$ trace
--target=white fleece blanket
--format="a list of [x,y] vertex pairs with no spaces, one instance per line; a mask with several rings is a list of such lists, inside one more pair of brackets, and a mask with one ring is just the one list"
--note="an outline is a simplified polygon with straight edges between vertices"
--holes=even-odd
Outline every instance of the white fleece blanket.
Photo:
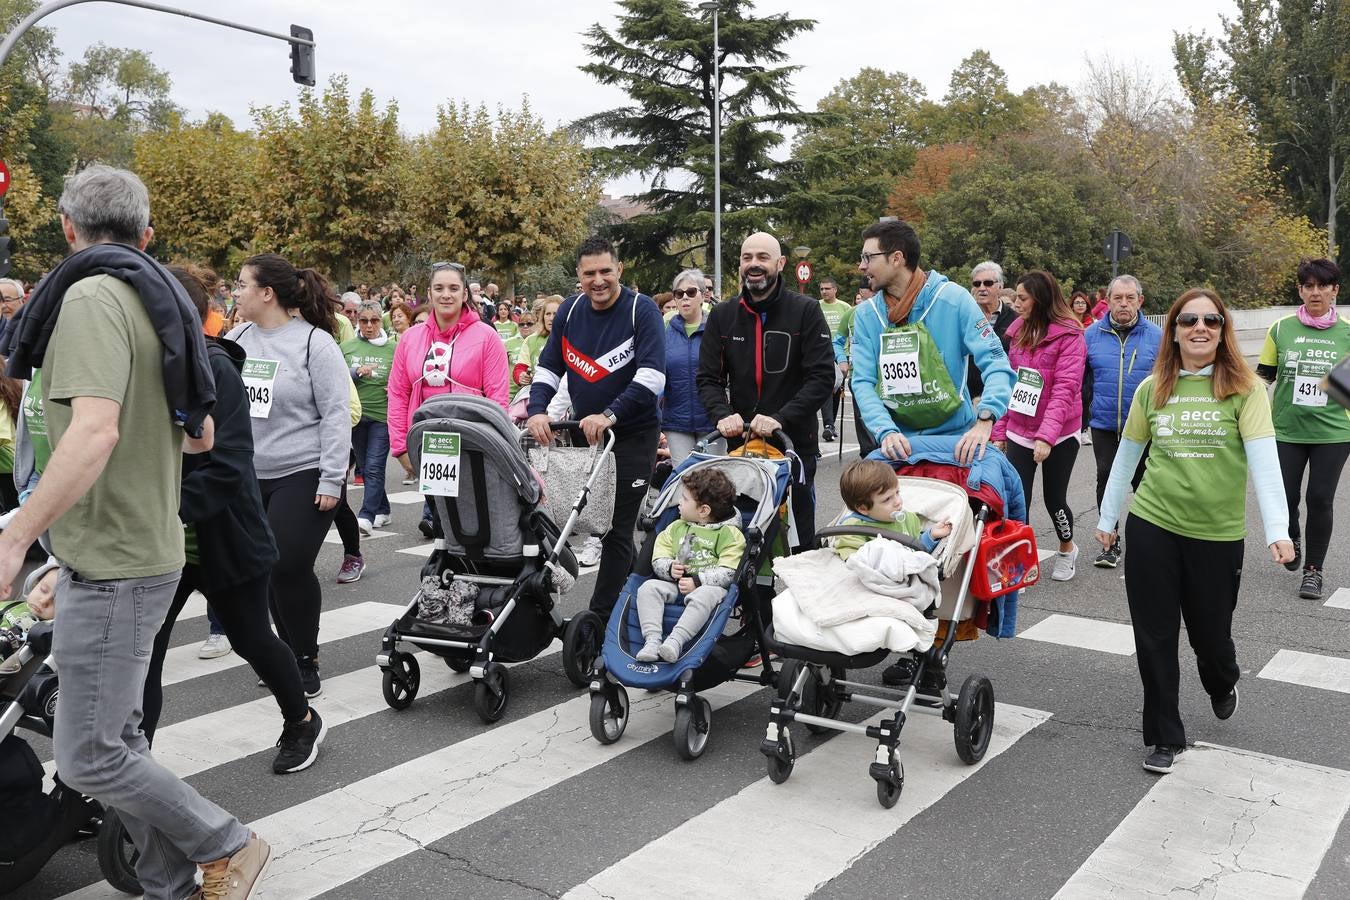
[[[853,655],[885,647],[894,651],[925,650],[931,647],[937,626],[936,620],[928,620],[908,601],[875,593],[864,586],[860,579],[828,548],[774,560],[774,571],[788,587],[773,600],[774,629],[781,641],[817,649]],[[823,613],[836,623],[821,627],[814,617]],[[804,606],[798,597],[809,597]]]
[[[903,600],[922,612],[936,603],[941,590],[937,561],[928,553],[885,539],[876,539],[866,543],[848,558],[846,565],[849,570],[855,573],[866,588],[874,593]],[[824,626],[852,620],[854,609],[862,609],[864,615],[887,614],[887,610],[874,611],[867,604],[841,603],[836,599],[822,618],[816,619],[817,624]]]

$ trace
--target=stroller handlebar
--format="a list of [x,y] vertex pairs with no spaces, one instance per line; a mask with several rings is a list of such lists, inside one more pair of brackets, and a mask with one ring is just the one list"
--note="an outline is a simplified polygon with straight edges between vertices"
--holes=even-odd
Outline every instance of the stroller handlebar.
[[[785,454],[790,455],[794,452],[794,443],[781,427],[771,432],[770,437],[776,439],[782,444]],[[709,444],[725,436],[718,430],[714,429],[705,435],[696,442],[695,448],[701,451],[706,450]],[[742,435],[742,441],[748,441],[752,436],[750,430],[747,425]]]

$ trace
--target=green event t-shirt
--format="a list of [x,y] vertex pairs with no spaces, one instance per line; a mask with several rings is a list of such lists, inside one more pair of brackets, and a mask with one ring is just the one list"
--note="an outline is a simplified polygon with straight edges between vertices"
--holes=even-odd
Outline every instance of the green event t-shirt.
[[509,341],[512,338],[519,338],[519,330],[517,324],[509,320],[503,321],[494,318],[491,323],[503,340],[507,342],[508,352],[511,348]]
[[522,386],[517,384],[512,376],[514,370],[515,362],[526,346],[525,341],[518,332],[512,336],[502,336],[506,354],[507,379],[508,387],[508,398],[513,401],[516,395],[520,391]]
[[1244,442],[1274,435],[1270,406],[1264,387],[1257,383],[1248,393],[1218,400],[1213,396],[1210,375],[1180,375],[1172,396],[1161,410],[1154,408],[1153,376],[1146,377],[1137,389],[1122,435],[1141,444],[1151,442],[1144,477],[1129,511],[1154,524],[1185,537],[1213,541],[1241,540],[1245,535],[1247,464]]
[[830,303],[820,300],[819,305],[830,330],[832,339],[838,336],[840,329],[852,307],[840,299]]
[[381,346],[377,346],[359,337],[345,342],[341,346],[349,371],[355,367],[374,366],[374,371],[370,376],[355,378],[356,390],[361,403],[363,416],[374,421],[387,422],[387,387],[393,360],[396,344],[391,338]]
[[42,400],[42,376],[41,369],[34,369],[30,386],[24,398],[22,411],[26,431],[34,453],[34,469],[39,474],[44,471],[52,452]]
[[68,289],[46,354],[41,394],[53,450],[59,447],[73,419],[72,398],[96,397],[119,402],[118,441],[97,481],[49,530],[54,555],[84,578],[99,581],[155,576],[179,571],[185,562],[183,528],[178,516],[182,465],[182,430],[171,422],[165,389],[162,345],[139,297],[128,284],[110,276],[102,275],[83,279]]
[[1289,443],[1310,444],[1350,442],[1350,412],[1331,401],[1318,385],[1338,361],[1350,354],[1350,322],[1340,318],[1331,328],[1323,330],[1307,327],[1294,314],[1276,321],[1269,330],[1259,360],[1260,365],[1277,367],[1273,401],[1273,420],[1278,440]]

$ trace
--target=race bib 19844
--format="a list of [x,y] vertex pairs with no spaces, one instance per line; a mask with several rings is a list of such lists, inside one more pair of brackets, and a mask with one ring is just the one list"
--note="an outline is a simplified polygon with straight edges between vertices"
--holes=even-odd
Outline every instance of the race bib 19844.
[[426,432],[422,437],[419,477],[419,489],[420,493],[448,497],[457,497],[460,471],[460,433]]

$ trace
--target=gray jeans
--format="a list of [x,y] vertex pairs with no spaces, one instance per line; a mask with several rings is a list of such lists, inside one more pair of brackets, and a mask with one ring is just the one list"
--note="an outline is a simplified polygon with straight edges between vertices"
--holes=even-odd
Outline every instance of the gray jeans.
[[[677,466],[686,459],[695,447],[699,439],[711,432],[711,428],[709,432],[699,433],[672,431],[664,431],[668,448],[670,452],[672,465]],[[715,455],[726,455],[726,440],[719,437],[708,445],[708,452]]]
[[[659,640],[662,636],[664,606],[678,596],[677,584],[652,577],[640,586],[636,595],[636,605],[644,640],[654,637]],[[726,596],[727,588],[704,585],[696,588],[685,596],[685,608],[669,635],[678,639],[682,647],[703,627],[720,601]]]
[[152,759],[141,725],[143,689],[154,641],[171,604],[181,573],[95,583],[62,566],[58,582],[53,654],[59,667],[61,684],[54,725],[54,749],[59,776],[66,785],[118,811],[140,853],[136,871],[148,900],[177,900],[194,891],[197,864],[232,856],[247,843],[251,832],[235,818],[209,801]]

